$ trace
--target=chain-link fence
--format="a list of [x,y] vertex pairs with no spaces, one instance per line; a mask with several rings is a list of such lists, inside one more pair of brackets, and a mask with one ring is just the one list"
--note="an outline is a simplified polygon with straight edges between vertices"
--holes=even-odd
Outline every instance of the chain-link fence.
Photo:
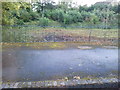
[[117,30],[105,29],[90,29],[74,28],[76,29],[72,28],[71,29],[67,28],[69,29],[61,28],[57,28],[51,27],[47,28],[35,27],[25,27],[21,28],[18,27],[14,28],[8,28],[10,29],[3,28],[2,31],[2,42],[65,42],[69,41],[84,42],[96,42],[100,41],[117,43],[118,39],[118,32]]

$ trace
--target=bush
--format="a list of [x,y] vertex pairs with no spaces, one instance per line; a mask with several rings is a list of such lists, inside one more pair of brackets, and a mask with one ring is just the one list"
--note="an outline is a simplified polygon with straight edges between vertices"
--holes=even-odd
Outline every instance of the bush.
[[39,24],[37,25],[44,27],[48,26],[50,21],[48,18],[44,17],[45,18],[40,18],[39,20]]
[[82,16],[78,11],[74,10],[72,11],[68,11],[68,13],[66,13],[70,16],[68,17],[71,17],[71,23],[83,22],[82,21]]
[[51,19],[55,21],[62,22],[64,22],[64,14],[65,14],[63,10],[55,9],[57,10],[52,11],[51,14]]
[[23,20],[25,22],[29,22],[31,19],[31,15],[29,14],[30,13],[24,10],[20,10],[19,12],[20,14],[18,19],[21,20]]
[[17,23],[15,24],[20,25],[24,25],[24,21],[22,20],[17,20]]
[[33,21],[38,20],[39,16],[38,13],[31,11],[30,10],[30,14],[31,18],[30,16],[31,21]]

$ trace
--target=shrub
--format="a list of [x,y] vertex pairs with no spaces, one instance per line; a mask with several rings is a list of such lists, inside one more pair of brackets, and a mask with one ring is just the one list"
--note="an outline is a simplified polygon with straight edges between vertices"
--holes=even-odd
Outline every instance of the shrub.
[[24,25],[24,21],[22,20],[17,20],[17,25]]
[[49,21],[50,21],[48,18],[44,17],[39,19],[39,24],[37,25],[44,27],[45,27],[49,25]]

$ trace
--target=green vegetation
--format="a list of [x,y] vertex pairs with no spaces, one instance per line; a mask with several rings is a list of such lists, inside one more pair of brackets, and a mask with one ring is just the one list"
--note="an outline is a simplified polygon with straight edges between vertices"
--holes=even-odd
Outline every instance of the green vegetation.
[[[113,6],[108,4],[95,4],[89,7],[87,6],[81,6],[75,7],[74,8],[73,3],[67,2],[60,2],[59,4],[55,4],[55,2],[46,0],[47,1],[33,3],[17,2],[2,2],[2,12],[3,16],[2,21],[2,25],[36,25],[44,27],[49,26],[61,26],[66,28],[67,27],[75,27],[77,26],[85,28],[100,28],[105,29],[118,28],[118,22],[117,20],[119,16],[119,5],[117,6],[118,5]],[[37,23],[32,23],[32,22],[36,22]]]
[[[101,39],[105,41],[109,39],[113,40],[112,39],[116,40],[118,37],[118,32],[117,30],[119,22],[118,19],[120,15],[119,12],[119,5],[111,6],[113,5],[101,4],[95,4],[89,7],[84,5],[85,6],[81,6],[75,7],[72,2],[61,2],[57,4],[50,0],[47,0],[43,2],[30,3],[20,2],[2,2],[2,41],[5,42],[46,42],[50,41],[54,42],[59,41],[79,41],[80,38],[84,39],[84,42],[88,40],[90,41],[93,40],[97,40]],[[51,46],[56,48],[56,45]],[[72,38],[74,39],[69,39]]]
[[[93,40],[97,40],[101,39],[104,40],[105,38],[107,42],[107,39],[116,39],[117,41],[118,35],[118,30],[116,29],[94,29],[90,30],[86,29],[73,28],[75,29],[69,28],[55,28],[51,27],[50,29],[50,27],[46,28],[38,27],[25,27],[21,28],[15,27],[17,28],[13,28],[5,29],[3,27],[2,36],[3,42],[49,42],[49,41],[51,42],[56,42],[57,40],[56,41],[54,40],[55,38],[60,39],[61,39],[62,42],[66,41],[70,41],[70,40],[65,39],[67,38],[71,38],[75,39],[71,41],[78,41],[76,40],[79,39],[80,39],[80,42],[83,37],[84,41],[87,41],[89,37],[89,35],[94,38],[91,38],[91,42]],[[50,39],[48,40],[47,41],[47,36]],[[91,31],[91,36],[90,34]]]

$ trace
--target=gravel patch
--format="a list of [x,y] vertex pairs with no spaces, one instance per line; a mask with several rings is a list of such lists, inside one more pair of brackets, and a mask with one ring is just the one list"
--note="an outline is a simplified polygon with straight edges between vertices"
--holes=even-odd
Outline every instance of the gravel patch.
[[31,82],[23,82],[9,83],[11,82],[7,83],[2,83],[2,88],[28,88],[39,87],[37,88],[46,87],[66,87],[71,86],[69,87],[80,85],[86,85],[84,86],[88,85],[92,85],[94,88],[94,84],[104,84],[109,83],[107,84],[114,83],[118,83],[118,79],[116,78],[109,78],[111,79],[105,78],[100,78],[96,79],[92,79],[86,80],[80,79],[76,79],[66,80],[68,81],[64,80],[60,80],[50,81],[45,81]]

